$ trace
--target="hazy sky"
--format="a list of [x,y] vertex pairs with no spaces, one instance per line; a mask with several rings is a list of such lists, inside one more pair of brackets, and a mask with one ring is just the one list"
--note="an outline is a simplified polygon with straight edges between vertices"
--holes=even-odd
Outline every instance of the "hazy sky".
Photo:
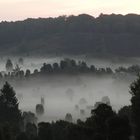
[[48,17],[50,16],[55,17],[61,15],[69,15],[73,14],[75,15],[83,13],[91,14],[92,15],[97,16],[101,13],[109,14],[113,13],[120,14],[135,13],[140,14],[140,0],[0,0],[0,21],[5,20],[9,20],[7,21],[14,20],[20,20],[25,19],[29,17],[37,18],[38,17]]

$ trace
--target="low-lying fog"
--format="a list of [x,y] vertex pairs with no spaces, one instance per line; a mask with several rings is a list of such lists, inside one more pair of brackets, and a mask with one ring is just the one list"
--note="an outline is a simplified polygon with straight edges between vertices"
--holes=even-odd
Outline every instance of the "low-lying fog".
[[[48,77],[48,79],[40,82],[34,82],[34,84],[30,84],[24,83],[21,85],[16,86],[11,84],[14,88],[17,94],[19,101],[19,106],[22,111],[31,111],[35,112],[35,105],[41,103],[41,97],[45,98],[45,113],[40,119],[40,121],[49,121],[61,119],[65,118],[66,113],[71,113],[74,120],[79,118],[84,119],[90,115],[91,108],[93,107],[95,103],[101,101],[103,96],[109,96],[111,104],[114,110],[118,111],[117,110],[123,106],[130,104],[130,100],[131,96],[129,92],[129,88],[130,84],[136,77],[133,76],[117,78],[115,77],[103,77],[87,76],[64,76]],[[119,66],[128,66],[134,64],[138,64],[140,59],[133,59],[129,62],[124,59],[120,64],[118,60],[109,61],[105,61],[96,59],[84,59],[88,65],[93,64],[98,67],[108,67],[115,68]],[[44,62],[48,63],[59,62],[62,58],[48,58],[38,59],[28,58],[24,58],[24,64],[22,69],[29,69],[33,71],[36,68],[40,69],[40,68]],[[0,65],[1,71],[5,71],[5,58]],[[11,60],[16,64],[16,60],[15,58]]]
[[[48,121],[60,119],[64,119],[66,113],[71,113],[74,119],[80,118],[84,119],[85,117],[89,116],[90,112],[90,109],[88,109],[88,106],[94,106],[95,102],[101,101],[102,97],[107,96],[110,98],[111,104],[114,109],[117,110],[124,105],[126,105],[130,104],[130,100],[129,87],[130,82],[123,81],[119,81],[115,79],[111,78],[99,78],[82,76],[80,77],[59,77],[53,78],[53,80],[48,83],[42,83],[32,86],[27,86],[26,88],[20,87],[16,87],[15,89],[18,94],[18,98],[20,102],[20,107],[22,110],[31,111],[35,112],[35,105],[42,102],[40,100],[43,96],[45,100],[45,116],[41,119],[44,119]],[[85,116],[80,115],[80,109],[84,109],[86,112]],[[80,103],[80,99],[82,99],[82,98],[86,100]],[[79,110],[74,106],[78,105],[79,106]],[[76,80],[78,79],[79,81]]]

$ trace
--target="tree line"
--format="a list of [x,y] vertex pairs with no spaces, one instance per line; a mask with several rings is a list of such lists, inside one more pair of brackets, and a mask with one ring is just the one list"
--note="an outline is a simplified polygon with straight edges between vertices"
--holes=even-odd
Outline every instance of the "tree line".
[[80,54],[84,54],[96,56],[113,56],[111,55],[120,56],[139,56],[140,51],[139,47],[140,25],[140,15],[133,14],[129,14],[124,16],[119,14],[120,15],[112,14],[110,15],[100,14],[100,16],[96,18],[92,16],[86,14],[82,14],[77,16],[72,15],[70,16],[60,16],[56,18],[42,18],[34,19],[30,18],[23,21],[9,22],[4,21],[0,23],[0,51],[1,55],[5,54],[12,55],[26,55],[24,56],[31,55],[37,55],[42,56],[42,55],[46,56],[46,54],[56,55],[67,54],[73,54],[75,55]]
[[32,73],[29,68],[25,71],[23,71],[21,67],[23,66],[23,64],[19,66],[18,63],[15,67],[10,59],[8,59],[6,63],[6,71],[8,72],[4,73],[0,72],[0,78],[5,80],[12,79],[22,79],[40,77],[40,78],[45,76],[56,75],[71,75],[86,74],[90,74],[96,76],[102,76],[113,75],[124,74],[137,75],[140,71],[140,66],[138,65],[133,65],[126,68],[127,67],[119,67],[114,70],[113,71],[110,67],[102,68],[98,68],[93,65],[88,66],[85,61],[78,61],[78,62],[73,59],[66,59],[62,60],[58,63],[56,62],[52,64],[43,63],[43,64],[39,70],[37,69],[35,69]]

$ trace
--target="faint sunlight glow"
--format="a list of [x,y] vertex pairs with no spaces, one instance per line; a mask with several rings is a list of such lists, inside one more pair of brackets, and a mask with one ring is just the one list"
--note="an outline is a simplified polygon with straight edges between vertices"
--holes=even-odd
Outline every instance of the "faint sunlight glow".
[[135,13],[140,14],[140,9],[139,4],[140,6],[140,0],[93,0],[0,0],[0,20],[6,20],[10,21],[11,20],[21,20],[30,17],[36,18],[39,17],[48,17],[50,16],[55,17],[61,15],[72,15],[72,14],[76,15],[84,13],[90,14],[94,16],[98,16],[100,13],[109,14],[114,13],[118,14],[122,14]]

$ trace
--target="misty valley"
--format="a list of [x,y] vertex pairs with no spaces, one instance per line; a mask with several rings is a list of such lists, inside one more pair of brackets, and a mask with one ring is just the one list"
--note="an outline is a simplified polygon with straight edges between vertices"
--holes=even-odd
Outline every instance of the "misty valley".
[[64,120],[67,113],[71,113],[74,123],[79,119],[84,120],[90,116],[91,111],[95,106],[101,102],[105,103],[108,102],[112,106],[113,110],[117,112],[120,108],[126,105],[130,105],[130,100],[131,96],[129,93],[129,87],[132,82],[136,79],[136,76],[140,69],[139,65],[133,64],[133,61],[127,62],[121,62],[120,65],[118,60],[115,64],[106,60],[90,58],[90,61],[86,62],[86,60],[74,59],[66,58],[68,59],[56,58],[40,58],[36,59],[32,58],[14,58],[10,59],[2,58],[5,60],[1,64],[1,88],[6,80],[15,88],[17,98],[19,101],[19,108],[23,111],[30,111],[36,113],[36,105],[41,104],[41,100],[43,99],[44,105],[44,114],[38,116],[38,122],[45,121],[49,122],[59,120],[61,119]]
[[[5,140],[47,140],[45,139],[54,140],[102,140],[106,139],[113,140],[118,140],[120,135],[122,135],[122,139],[125,140],[134,139],[133,132],[135,129],[135,124],[132,119],[132,102],[139,104],[138,98],[140,79],[139,73],[140,71],[139,58],[112,58],[114,59],[87,57],[88,56],[66,57],[35,57],[19,57],[1,57],[0,62],[0,85],[1,89],[0,100],[0,110],[1,114],[0,119],[0,139]],[[133,109],[137,109],[134,105]]]
[[140,15],[139,0],[132,0],[119,1],[109,0],[78,0],[74,1],[58,0],[0,0],[0,93],[0,140],[140,140]]

